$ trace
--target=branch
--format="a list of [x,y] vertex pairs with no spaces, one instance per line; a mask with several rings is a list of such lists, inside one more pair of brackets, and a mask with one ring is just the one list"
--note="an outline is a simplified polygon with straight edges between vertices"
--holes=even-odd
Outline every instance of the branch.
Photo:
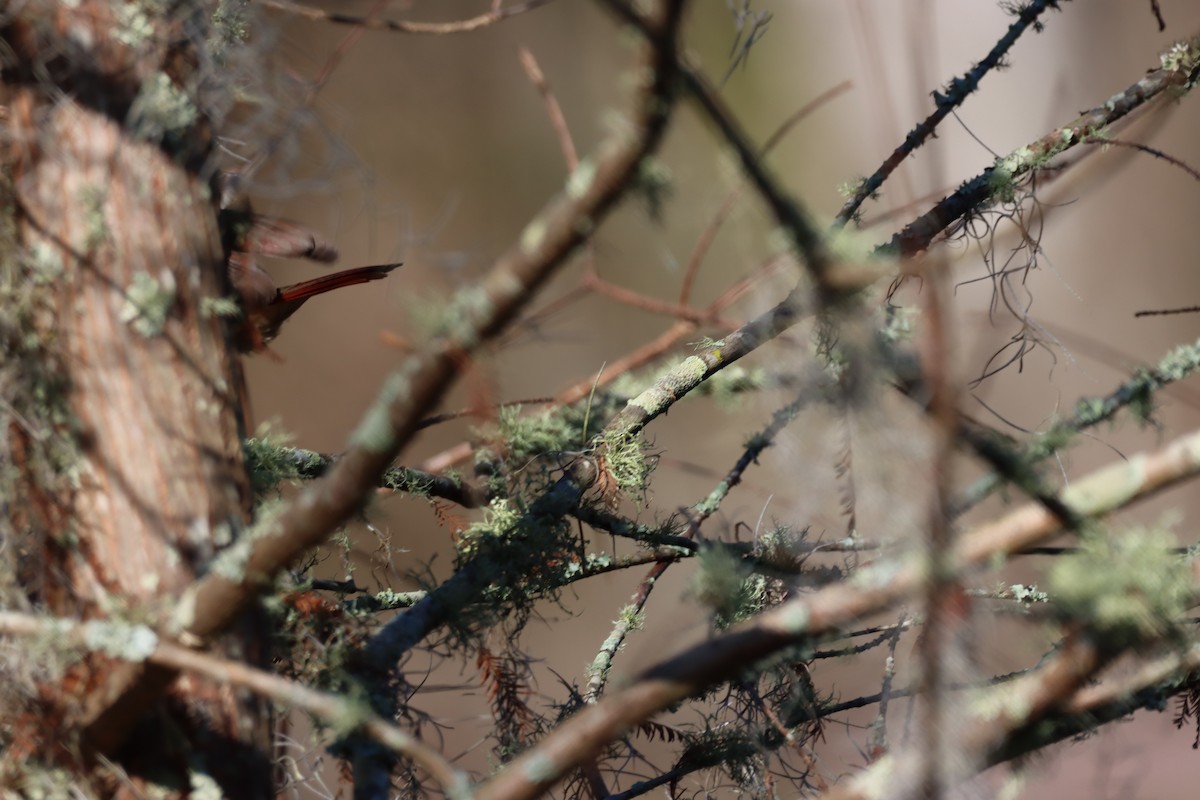
[[1048,163],[1051,159],[1083,142],[1087,142],[1105,127],[1136,111],[1170,90],[1190,91],[1200,74],[1200,34],[1186,42],[1178,43],[1160,56],[1161,67],[1151,71],[1131,86],[1067,124],[1000,159],[978,176],[963,183],[959,190],[944,199],[893,237],[879,252],[908,257],[928,248],[934,238],[957,220],[979,210],[995,197],[1011,193],[1017,181]]
[[[1052,425],[1025,446],[1022,456],[1028,465],[1033,465],[1056,453],[1077,433],[1112,419],[1120,409],[1127,407],[1146,407],[1156,391],[1188,377],[1200,371],[1200,339],[1190,344],[1182,345],[1170,351],[1152,369],[1142,369],[1106,396],[1098,398],[1083,398],[1076,403],[1074,413]],[[962,494],[953,505],[951,514],[956,517],[981,502],[1000,486],[1006,476],[994,472],[979,479]]]
[[[252,476],[256,479],[256,487],[260,492],[289,479],[315,480],[327,475],[339,462],[340,457],[302,448],[287,446],[276,446],[260,438],[252,438],[245,441],[245,449]],[[492,492],[487,487],[468,483],[461,480],[408,467],[396,466],[387,468],[379,477],[376,488],[446,499],[465,508],[482,508],[492,499]]]
[[[838,584],[786,603],[718,637],[686,649],[643,672],[626,688],[581,711],[479,789],[480,800],[530,800],[541,795],[572,769],[596,756],[606,745],[637,724],[668,707],[742,673],[749,666],[784,649],[833,633],[848,623],[884,610],[924,587],[927,569],[925,559],[915,558],[900,564],[887,558],[866,569],[854,581]],[[1096,516],[1106,514],[1200,473],[1200,431],[1194,431],[1155,453],[1143,454],[1092,473],[1062,493],[1059,498],[1077,515]],[[1039,504],[1028,504],[961,537],[944,560],[948,574],[958,574],[1001,562],[1003,558],[1056,534],[1061,528],[1059,520]]]
[[548,4],[552,0],[527,0],[523,3],[502,8],[496,8],[472,18],[446,23],[415,22],[379,19],[322,10],[283,0],[260,0],[264,6],[315,21],[354,26],[370,30],[384,30],[397,33],[442,35],[475,31],[495,24],[503,20],[535,9]]
[[937,126],[978,88],[979,83],[986,74],[1001,65],[1008,52],[1026,30],[1032,26],[1038,32],[1043,24],[1037,20],[1049,7],[1057,10],[1059,0],[1034,0],[1017,10],[1017,19],[983,59],[964,75],[953,79],[946,93],[934,92],[935,111],[908,133],[905,139],[873,174],[863,181],[852,197],[847,200],[835,219],[834,227],[841,228],[854,218],[864,201],[874,195],[897,167],[913,152],[935,133]]
[[[1062,707],[1067,699],[1112,659],[1115,653],[1100,646],[1087,633],[1077,632],[1068,637],[1054,657],[1035,672],[1025,675],[1012,685],[994,687],[989,698],[975,704],[985,709],[968,721],[966,729],[956,734],[954,757],[940,760],[936,765],[940,786],[948,788],[976,772],[1008,741],[1033,728],[1056,709]],[[888,797],[897,800],[926,796],[911,767],[915,759],[889,755],[857,775],[854,779],[823,796],[824,800],[865,800],[878,796],[873,789],[885,781],[889,788]]]
[[1038,729],[1013,738],[996,751],[989,760],[988,766],[1016,758],[1094,729],[1100,725],[1121,719],[1142,708],[1162,710],[1166,699],[1194,687],[1195,674],[1200,668],[1200,645],[1193,645],[1182,652],[1170,652],[1146,664],[1136,672],[1122,680],[1107,681],[1099,685],[1082,687],[1063,706],[1060,713],[1048,717]]
[[37,636],[53,640],[57,646],[80,647],[135,662],[146,662],[175,671],[185,671],[203,676],[219,684],[241,687],[287,706],[301,709],[323,720],[337,731],[359,730],[398,755],[409,758],[437,781],[449,798],[470,797],[470,785],[466,775],[455,768],[436,751],[393,724],[374,714],[364,705],[331,693],[321,692],[253,667],[161,640],[147,626],[97,620],[82,623],[62,618],[49,618],[0,610],[0,632],[8,635]]

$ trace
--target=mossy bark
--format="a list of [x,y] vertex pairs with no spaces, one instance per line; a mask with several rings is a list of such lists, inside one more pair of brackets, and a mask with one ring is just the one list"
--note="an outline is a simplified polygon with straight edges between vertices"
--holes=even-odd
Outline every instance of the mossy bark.
[[[29,306],[8,320],[6,343],[20,341],[27,370],[13,376],[21,417],[6,419],[7,479],[8,530],[21,561],[8,596],[53,615],[86,618],[110,617],[145,622],[167,636],[176,601],[223,547],[235,540],[248,518],[250,495],[240,444],[240,379],[221,319],[201,313],[204,299],[228,295],[225,263],[207,171],[212,147],[211,122],[197,99],[204,22],[213,9],[200,2],[159,6],[82,0],[74,5],[31,1],[0,20],[0,37],[17,62],[5,65],[0,98],[9,122],[2,155],[9,237],[5,251],[5,291],[26,298]],[[214,780],[228,796],[261,797],[270,793],[269,721],[256,699],[106,654],[64,654],[57,670],[29,690],[36,699],[0,715],[18,721],[9,728],[3,782],[19,786],[38,768],[66,770],[80,786],[100,794],[140,793],[151,784],[180,797]],[[220,645],[232,658],[260,661],[264,631],[251,622]],[[63,736],[46,737],[46,726],[62,726]],[[94,768],[108,759],[121,766],[117,771]]]

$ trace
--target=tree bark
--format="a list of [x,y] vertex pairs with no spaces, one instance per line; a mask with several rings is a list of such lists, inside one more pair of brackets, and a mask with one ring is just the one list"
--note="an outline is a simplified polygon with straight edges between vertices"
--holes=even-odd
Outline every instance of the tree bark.
[[[14,3],[0,20],[0,37],[14,60],[5,62],[0,99],[8,118],[3,154],[5,291],[28,301],[6,322],[5,348],[27,367],[11,377],[17,388],[6,422],[5,503],[20,565],[4,597],[60,616],[137,622],[167,636],[178,597],[243,530],[248,519],[250,492],[240,445],[240,375],[222,320],[205,301],[230,296],[211,180],[212,122],[200,98],[207,22],[213,9],[203,2],[171,4],[165,13],[139,3]],[[214,779],[231,797],[262,797],[271,792],[268,718],[253,698],[142,666],[117,641],[101,651],[62,656],[56,675],[44,676],[24,709],[0,709],[13,726],[2,780],[18,786],[36,779],[35,770],[67,766],[81,785],[98,794],[140,793],[150,782],[179,797]],[[260,662],[264,629],[251,620],[222,647],[234,658]],[[111,759],[118,770],[95,766]],[[45,734],[62,725],[63,737]]]

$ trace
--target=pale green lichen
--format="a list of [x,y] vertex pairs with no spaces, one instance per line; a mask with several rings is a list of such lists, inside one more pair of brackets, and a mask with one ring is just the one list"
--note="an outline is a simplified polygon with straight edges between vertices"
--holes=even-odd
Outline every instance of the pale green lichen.
[[497,422],[499,433],[504,441],[510,456],[519,463],[525,463],[534,458],[550,453],[567,451],[584,447],[587,433],[584,429],[587,416],[591,412],[594,418],[600,419],[608,416],[610,404],[602,398],[591,409],[578,405],[525,414],[519,406],[509,406],[501,409]]
[[1005,728],[1018,728],[1028,716],[1031,710],[1028,701],[1019,684],[1002,684],[975,692],[970,702],[972,715],[981,723],[1004,721]]
[[878,259],[873,255],[877,247],[877,242],[859,229],[847,226],[833,228],[826,238],[826,247],[832,259],[851,263],[867,263]]
[[667,408],[677,399],[698,385],[704,378],[708,370],[706,362],[698,356],[690,356],[683,361],[664,372],[653,385],[634,398],[628,401],[630,405],[640,408],[649,415],[657,415]]
[[158,643],[158,636],[146,625],[132,625],[110,620],[90,620],[81,626],[80,631],[82,642],[89,650],[99,652],[129,661],[140,662],[152,655]]
[[1180,346],[1172,350],[1161,359],[1156,370],[1164,379],[1175,381],[1181,380],[1200,370],[1200,339],[1195,342]]
[[914,321],[919,317],[920,313],[919,309],[903,306],[888,306],[885,323],[880,332],[880,337],[885,343],[896,344],[911,341],[914,330]]
[[271,423],[262,423],[253,436],[243,440],[243,452],[248,472],[256,495],[260,495],[284,483],[296,481],[302,473],[315,471],[319,465],[320,453],[311,453],[307,459],[299,460],[297,450],[291,446],[292,437],[290,433],[281,430]]
[[225,795],[219,783],[208,773],[200,770],[192,769],[188,773],[190,787],[189,800],[224,800]]
[[644,627],[645,615],[643,611],[639,610],[638,606],[630,604],[623,608],[619,616],[619,624],[628,631],[633,631],[640,630]]
[[159,72],[145,82],[142,86],[130,109],[127,119],[130,132],[135,136],[151,141],[170,140],[181,136],[191,129],[199,117],[199,111],[191,98],[164,73]]
[[547,234],[547,228],[545,222],[540,218],[535,218],[523,230],[519,239],[521,251],[526,257],[531,257],[538,253]]
[[660,160],[649,156],[641,160],[631,188],[644,202],[650,218],[656,222],[661,221],[665,205],[673,193],[672,175],[668,166]]
[[567,196],[577,201],[587,195],[595,181],[596,173],[596,166],[590,158],[583,158],[568,178],[565,189]]
[[65,263],[58,248],[45,240],[37,240],[31,247],[28,253],[27,262],[31,268],[31,274],[35,283],[40,284],[52,283],[61,277],[65,270]]
[[201,318],[236,318],[241,316],[241,308],[237,299],[233,297],[204,297],[200,299],[199,310]]
[[396,445],[395,432],[391,417],[393,404],[408,394],[411,386],[410,377],[411,367],[406,367],[395,372],[386,380],[376,399],[350,437],[350,444],[376,453],[390,452]]
[[234,50],[249,39],[249,0],[221,0],[212,16],[211,33],[209,37],[209,50],[216,62],[221,62],[229,51]]
[[363,696],[353,696],[342,701],[337,708],[337,713],[331,717],[325,720],[330,723],[331,732],[338,738],[348,735],[359,729],[364,723],[373,718],[373,713],[369,703]]
[[554,759],[540,751],[534,751],[524,765],[524,771],[528,780],[534,784],[549,783],[556,780],[559,776],[561,771]]
[[717,629],[723,629],[755,615],[764,607],[766,599],[766,582],[763,576],[754,573],[744,561],[727,548],[719,546],[702,548],[697,558],[699,569],[693,574],[689,594],[712,611]]
[[640,435],[621,431],[613,431],[606,434],[601,441],[603,449],[605,470],[622,492],[630,495],[639,500],[644,496],[648,482],[654,466],[654,459],[647,458]]
[[176,285],[174,276],[169,270],[163,269],[158,280],[146,272],[140,271],[135,274],[125,294],[125,301],[119,315],[120,320],[128,324],[138,333],[147,339],[161,334],[176,297]]
[[1146,472],[1146,456],[1138,453],[1126,461],[1113,464],[1070,486],[1062,494],[1062,501],[1075,512],[1087,516],[1096,515],[1121,506],[1136,497],[1144,483]]
[[1191,42],[1177,42],[1165,52],[1161,54],[1160,59],[1163,69],[1190,74],[1200,66],[1200,50]]
[[492,539],[506,539],[521,521],[521,513],[504,498],[494,498],[483,511],[483,518],[458,531],[458,551],[460,555],[469,555],[476,551],[476,546],[481,540]]
[[704,378],[708,370],[708,366],[704,359],[697,356],[689,356],[663,377],[662,381],[668,389],[675,390],[680,393],[689,390],[699,384]]
[[1017,178],[1044,165],[1059,153],[1068,148],[1073,140],[1073,134],[1069,135],[1062,131],[1057,140],[1044,149],[1040,147],[1036,150],[1028,146],[1024,146],[1004,157],[997,160],[988,178],[988,185],[993,197],[1003,202],[1012,202],[1016,196]]
[[1131,646],[1138,642],[1161,638],[1175,631],[1183,613],[1192,603],[1192,581],[1190,564],[1171,552],[1176,539],[1166,530],[1136,528],[1113,534],[1090,533],[1086,535],[1077,554],[1057,561],[1049,576],[1049,584],[1059,612],[1064,619],[1085,623],[1096,633],[1115,646]]
[[648,415],[655,415],[664,408],[670,400],[670,396],[657,386],[651,386],[636,397],[630,399],[627,404],[638,408]]
[[252,552],[251,543],[247,540],[243,540],[223,550],[210,562],[208,571],[225,579],[232,583],[239,584],[245,582],[247,575],[246,571]]
[[858,178],[838,184],[836,190],[840,197],[847,199],[857,196],[866,185],[867,179],[863,176]]
[[424,333],[431,338],[445,339],[464,349],[473,349],[479,343],[479,325],[493,315],[494,307],[492,289],[501,297],[511,297],[522,292],[525,288],[510,276],[507,280],[502,278],[492,287],[476,284],[467,286],[456,293],[449,303],[426,301],[418,306],[414,304],[418,324]]
[[373,614],[378,610],[390,610],[408,608],[416,604],[427,596],[427,592],[421,590],[406,592],[396,592],[387,588],[376,593],[373,598],[379,609],[370,609],[368,613]]
[[1012,201],[1015,190],[1014,182],[1017,176],[1026,171],[1034,161],[1033,151],[1027,147],[1022,147],[1007,156],[997,160],[988,179],[990,189],[993,195],[1004,201]]
[[1050,602],[1050,596],[1047,592],[1040,590],[1034,585],[1012,584],[1008,589],[1009,594],[1017,601],[1028,607],[1034,604],[1041,604]]
[[271,576],[259,574],[250,574],[248,568],[256,543],[264,539],[279,535],[280,531],[279,518],[284,508],[282,501],[271,500],[261,502],[256,509],[256,519],[252,525],[237,533],[235,542],[223,549],[209,562],[208,572],[237,584],[263,583],[269,580]]
[[112,5],[116,23],[110,33],[122,44],[132,48],[137,48],[154,35],[154,25],[153,20],[139,2],[123,2]]
[[1103,398],[1095,397],[1081,399],[1077,402],[1074,409],[1074,416],[1080,420],[1089,421],[1099,420],[1106,411],[1106,405]]
[[780,628],[792,636],[799,637],[809,633],[812,621],[812,615],[807,605],[801,600],[792,599],[786,602],[772,613],[774,620]]

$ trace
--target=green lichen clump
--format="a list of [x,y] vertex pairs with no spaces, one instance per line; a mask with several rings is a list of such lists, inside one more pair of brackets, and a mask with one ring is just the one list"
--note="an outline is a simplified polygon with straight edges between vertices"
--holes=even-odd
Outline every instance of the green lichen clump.
[[643,437],[639,434],[632,434],[624,432],[611,432],[603,439],[604,451],[604,470],[613,481],[622,494],[640,503],[645,499],[650,477],[656,464],[656,458],[646,452]]
[[537,599],[555,598],[566,583],[573,564],[581,560],[580,543],[571,525],[561,518],[535,514],[519,500],[495,499],[486,509],[482,519],[457,532],[455,567],[460,571],[469,570],[482,593],[474,588],[452,602],[472,603],[472,612],[451,623],[453,637],[466,640],[503,617],[511,620],[515,627],[520,629]]
[[249,0],[221,0],[212,17],[211,33],[208,40],[209,52],[217,63],[223,62],[231,51],[235,51],[248,41],[250,35]]
[[143,84],[131,107],[127,122],[130,132],[136,137],[154,142],[164,142],[173,148],[187,137],[200,116],[200,111],[191,96],[164,73],[157,73]]
[[176,297],[176,286],[173,274],[168,270],[163,270],[157,279],[146,272],[137,272],[126,291],[125,300],[120,313],[120,319],[131,326],[138,334],[146,338],[152,338],[162,333],[171,309],[174,305]]
[[1191,571],[1186,561],[1171,550],[1176,544],[1173,536],[1161,529],[1131,529],[1118,534],[1088,533],[1078,554],[1061,560],[1050,573],[1049,589],[1064,620],[1083,621],[1099,636],[1114,646],[1126,646],[1171,635],[1193,598]]
[[1178,42],[1160,56],[1163,69],[1177,72],[1193,76],[1192,80],[1194,84],[1194,75],[1200,67],[1200,49],[1195,40],[1188,42]]
[[767,580],[761,575],[753,573],[750,567],[727,548],[721,547],[707,547],[701,551],[697,559],[699,569],[692,578],[691,595],[712,611],[717,629],[723,629],[753,616],[762,610],[767,602]]
[[255,436],[243,440],[243,451],[252,487],[258,497],[284,484],[296,481],[317,468],[312,459],[320,460],[319,454],[308,453],[289,446],[290,438],[288,434],[275,431],[264,425],[259,428]]
[[[523,413],[521,406],[509,406],[501,410],[497,422],[499,436],[503,441],[511,463],[523,466],[530,460],[551,454],[580,451],[586,444],[585,418],[589,416],[584,407],[576,406],[529,414]],[[604,419],[598,415],[597,419]]]

